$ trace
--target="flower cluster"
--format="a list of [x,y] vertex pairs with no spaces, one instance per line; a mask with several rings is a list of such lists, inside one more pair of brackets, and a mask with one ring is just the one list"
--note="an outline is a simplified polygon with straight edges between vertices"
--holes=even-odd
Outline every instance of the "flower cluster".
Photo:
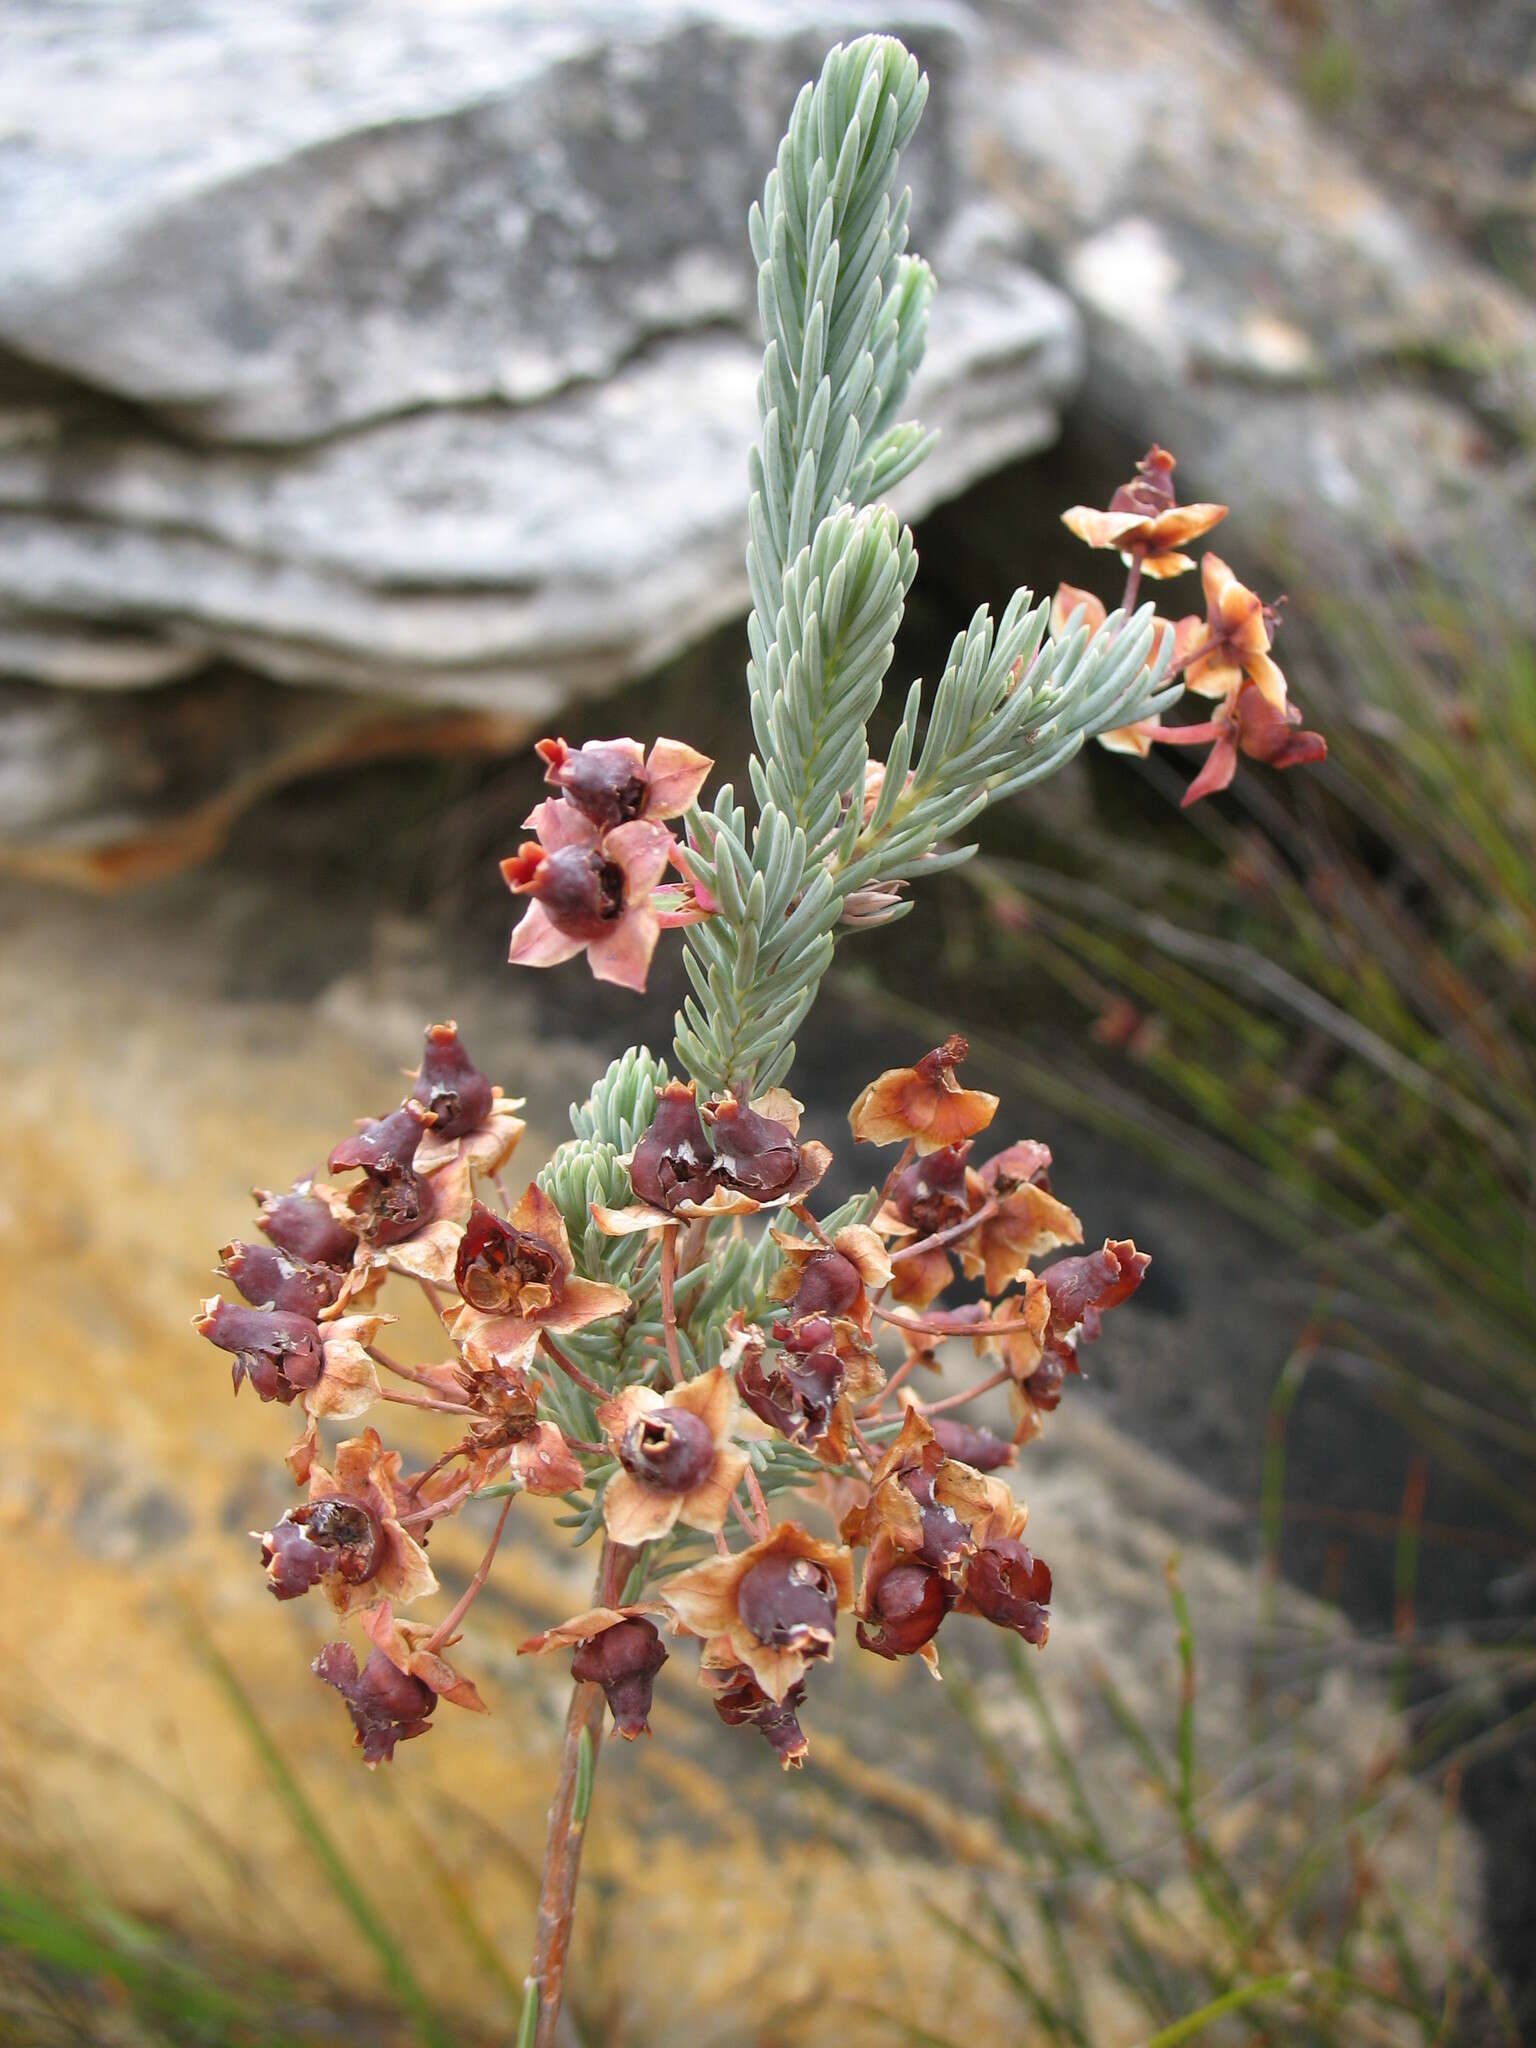
[[[255,1537],[268,1589],[282,1602],[317,1593],[365,1639],[328,1643],[313,1670],[341,1695],[370,1766],[429,1729],[438,1700],[483,1712],[480,1694],[446,1657],[492,1563],[514,1494],[558,1494],[605,1538],[596,1605],[525,1642],[528,1653],[568,1652],[574,1680],[600,1689],[624,1738],[647,1733],[654,1681],[678,1641],[696,1643],[699,1684],[726,1725],[756,1727],[786,1766],[807,1755],[800,1719],[814,1667],[832,1655],[844,1613],[860,1648],[888,1660],[919,1655],[937,1672],[934,1636],[950,1612],[977,1615],[1040,1646],[1048,1635],[1052,1575],[1022,1540],[1026,1512],[996,1473],[1040,1427],[1103,1313],[1133,1292],[1148,1262],[1126,1242],[1036,1268],[1041,1257],[1080,1240],[1079,1220],[1049,1189],[1049,1149],[1026,1139],[972,1161],[999,1100],[956,1079],[967,1048],[959,1037],[870,1083],[849,1112],[855,1142],[901,1148],[880,1187],[821,1222],[807,1204],[833,1162],[826,1145],[800,1136],[801,1106],[782,1089],[699,1101],[694,1087],[647,1068],[635,1141],[613,1160],[614,1202],[587,1199],[587,1219],[563,1212],[552,1173],[510,1198],[500,1174],[522,1133],[517,1104],[488,1082],[448,1023],[430,1027],[410,1093],[330,1151],[329,1174],[259,1198],[258,1242],[226,1245],[220,1271],[243,1299],[209,1298],[195,1324],[263,1401],[302,1407],[305,1425],[286,1458],[302,1497]],[[489,1497],[502,1506],[485,1560],[464,1597],[431,1627],[405,1612],[438,1591],[427,1549],[434,1524]],[[451,1419],[452,1441],[415,1471],[365,1417],[392,1403]],[[409,1360],[384,1347],[386,1289],[414,1289],[428,1302],[439,1341],[427,1357]],[[937,1372],[944,1342],[989,1369],[936,1400],[918,1396],[914,1376]],[[951,1412],[1005,1388],[1013,1409],[1012,1440]],[[741,1282],[701,1308],[706,1264],[738,1269]],[[772,1216],[751,1258],[746,1227],[759,1210]],[[789,1494],[802,1509],[777,1521],[770,1504]]]
[[677,842],[664,821],[681,815],[697,798],[713,762],[678,741],[659,740],[648,755],[631,739],[589,743],[573,751],[562,739],[545,739],[536,748],[546,765],[546,781],[561,793],[538,804],[523,823],[537,835],[502,863],[502,874],[513,892],[533,899],[514,934],[509,958],[515,964],[549,967],[585,953],[595,978],[642,990],[662,925],[686,921],[689,911],[663,905],[662,880],[674,859]]
[[[1151,717],[1098,735],[1106,749],[1146,757],[1153,744],[1209,747],[1208,757],[1182,797],[1186,807],[1232,784],[1240,754],[1281,770],[1322,760],[1328,751],[1322,735],[1299,729],[1301,710],[1289,701],[1285,677],[1270,653],[1278,617],[1216,554],[1207,551],[1200,564],[1206,614],[1156,622],[1158,648],[1169,655],[1164,680],[1181,677],[1186,690],[1216,702],[1210,720],[1171,726]],[[1178,506],[1172,480],[1175,458],[1155,444],[1138,464],[1138,476],[1115,491],[1106,512],[1078,505],[1062,515],[1070,530],[1091,547],[1117,550],[1128,570],[1123,609],[1130,613],[1141,577],[1166,580],[1196,567],[1194,558],[1179,549],[1214,527],[1229,508],[1209,503]],[[1051,632],[1059,638],[1079,623],[1096,632],[1107,622],[1106,606],[1093,593],[1062,582],[1052,603]]]

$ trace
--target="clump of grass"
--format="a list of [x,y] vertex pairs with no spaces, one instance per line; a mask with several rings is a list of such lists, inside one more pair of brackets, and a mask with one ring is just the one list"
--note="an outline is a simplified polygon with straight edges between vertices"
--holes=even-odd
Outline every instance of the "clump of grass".
[[[1285,1696],[1259,1680],[1252,1697],[1253,1747],[1232,1804],[1247,1810],[1239,1844],[1200,1761],[1197,1629],[1173,1559],[1167,1573],[1179,1683],[1159,1726],[1149,1725],[1102,1667],[1091,1678],[1111,1736],[1135,1762],[1164,1828],[1126,1821],[1122,1799],[1110,1818],[1093,1788],[1106,1777],[1123,1789],[1124,1777],[1103,1741],[1080,1764],[1024,1649],[1005,1644],[1006,1675],[1037,1725],[1051,1768],[1055,1798],[1016,1745],[1000,1738],[989,1707],[996,1685],[952,1672],[947,1695],[984,1759],[1025,1883],[1006,1888],[1036,1908],[1044,1939],[1021,1934],[1019,1915],[979,1878],[970,1922],[937,1915],[965,1949],[1017,1992],[1021,2038],[1071,2048],[1093,2048],[1079,1975],[1082,1950],[1062,1932],[1073,1896],[1092,1886],[1109,1953],[1095,1955],[1095,1969],[1109,1968],[1144,2021],[1140,2048],[1167,2048],[1202,2037],[1284,2044],[1446,2043],[1474,2015],[1479,2040],[1517,2044],[1521,2035],[1502,1988],[1484,1963],[1457,1943],[1446,1885],[1432,1870],[1411,1898],[1378,1869],[1371,1850],[1410,1774],[1437,1741],[1447,1787],[1447,1823],[1455,1812],[1455,1746],[1438,1722],[1409,1757],[1365,1773],[1349,1798],[1305,1815],[1301,1849],[1286,1847],[1273,1822],[1313,1796],[1295,1765],[1293,1731],[1276,1744],[1263,1739],[1267,1717],[1285,1713]],[[1241,2032],[1221,2027],[1241,2015]]]

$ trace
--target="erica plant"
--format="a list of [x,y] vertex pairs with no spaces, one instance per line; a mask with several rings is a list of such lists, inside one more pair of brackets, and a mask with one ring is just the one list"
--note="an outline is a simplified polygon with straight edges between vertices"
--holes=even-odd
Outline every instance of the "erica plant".
[[[598,978],[640,989],[662,931],[681,926],[690,986],[668,1063],[642,1047],[618,1058],[571,1113],[573,1134],[527,1183],[506,1177],[524,1124],[447,1023],[430,1027],[407,1099],[339,1141],[319,1174],[260,1200],[259,1240],[226,1245],[220,1268],[242,1300],[209,1299],[196,1324],[261,1398],[304,1413],[286,1462],[303,1497],[258,1537],[269,1587],[280,1601],[319,1592],[361,1635],[325,1647],[313,1668],[343,1699],[369,1765],[429,1730],[439,1703],[485,1711],[457,1647],[517,1494],[560,1495],[572,1541],[600,1548],[591,1607],[521,1647],[568,1658],[574,1684],[549,1830],[522,2040],[553,2040],[595,1762],[607,1714],[625,1739],[645,1733],[653,1686],[666,1663],[691,1666],[727,1727],[754,1727],[786,1767],[804,1761],[807,1693],[848,1612],[862,1653],[937,1663],[936,1637],[955,1613],[1046,1643],[1052,1574],[1024,1540],[1025,1510],[1000,1474],[1053,1408],[1102,1315],[1136,1290],[1148,1261],[1128,1240],[1035,1267],[1082,1236],[1038,1142],[995,1142],[996,1097],[963,1085],[958,1037],[871,1081],[849,1113],[850,1139],[878,1160],[868,1191],[826,1215],[815,1199],[833,1158],[788,1090],[795,1039],[841,934],[902,917],[912,882],[968,858],[964,832],[987,805],[1053,773],[1091,736],[1140,753],[1157,741],[1211,746],[1193,795],[1228,781],[1240,751],[1286,766],[1323,751],[1296,723],[1269,651],[1273,616],[1210,555],[1207,619],[1161,622],[1137,586],[1195,566],[1179,549],[1225,510],[1175,504],[1169,456],[1155,448],[1107,511],[1066,515],[1085,540],[1120,553],[1130,574],[1119,610],[1065,587],[1052,607],[1018,590],[995,621],[983,608],[958,637],[936,686],[912,685],[883,763],[866,746],[916,564],[911,536],[879,499],[929,447],[901,410],[921,358],[934,279],[907,244],[897,161],[921,114],[927,83],[899,42],[869,37],[833,52],[800,98],[750,226],[766,342],[750,471],[749,805],[727,785],[702,802],[712,763],[680,741],[539,744],[550,790],[502,871],[527,905],[512,937],[512,962],[550,968],[581,955]],[[429,1622],[408,1614],[437,1591],[429,1550],[434,1524],[490,1500],[500,1503],[482,1564],[453,1608]],[[443,1418],[444,1449],[413,1471],[364,1418],[393,1402]],[[426,1295],[440,1339],[424,1359],[396,1354],[386,1302],[404,1288]],[[976,1361],[970,1384],[937,1400],[920,1393],[945,1340]],[[994,1387],[1012,1397],[1012,1441],[963,1420],[966,1405]],[[1216,706],[1200,727],[1164,726],[1180,674]]]

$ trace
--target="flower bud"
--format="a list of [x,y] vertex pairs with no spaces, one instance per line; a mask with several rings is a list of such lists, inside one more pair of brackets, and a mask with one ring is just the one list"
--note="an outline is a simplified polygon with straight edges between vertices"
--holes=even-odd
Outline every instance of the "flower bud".
[[221,1271],[232,1281],[246,1301],[254,1305],[298,1314],[314,1320],[338,1298],[343,1276],[338,1269],[292,1259],[273,1246],[258,1246],[236,1241],[221,1248]]
[[978,1612],[1001,1627],[1011,1629],[1033,1645],[1042,1645],[1048,1637],[1052,1577],[1049,1567],[1017,1539],[999,1538],[977,1552],[965,1570],[964,1589],[967,1601]]
[[491,1084],[470,1059],[459,1038],[456,1024],[451,1021],[427,1027],[423,1056],[411,1097],[431,1111],[435,1119],[434,1135],[457,1140],[480,1126],[489,1112],[494,1098]]
[[343,1695],[366,1763],[371,1766],[392,1759],[396,1743],[427,1732],[428,1719],[436,1707],[437,1695],[422,1680],[399,1670],[379,1648],[372,1650],[360,1673],[352,1649],[342,1641],[326,1645],[311,1664],[312,1672]]
[[902,1562],[887,1569],[869,1597],[869,1617],[857,1624],[856,1635],[860,1646],[892,1661],[916,1653],[932,1640],[955,1599],[955,1588],[938,1572],[920,1563]]
[[703,1417],[681,1407],[663,1407],[651,1410],[632,1425],[619,1445],[619,1459],[625,1470],[640,1483],[661,1492],[687,1494],[702,1483],[713,1467],[716,1447],[710,1427]]
[[692,1087],[670,1082],[662,1089],[651,1125],[635,1147],[630,1167],[630,1180],[637,1198],[673,1214],[681,1201],[704,1202],[715,1189],[718,1177],[713,1151],[699,1115]]
[[234,1354],[233,1381],[236,1392],[247,1376],[260,1399],[288,1404],[319,1381],[324,1366],[319,1328],[311,1318],[298,1313],[237,1306],[220,1300],[207,1302],[193,1326],[217,1347]]
[[576,1681],[600,1684],[620,1735],[630,1741],[647,1731],[655,1677],[669,1656],[653,1623],[642,1617],[629,1617],[576,1646],[570,1669]]

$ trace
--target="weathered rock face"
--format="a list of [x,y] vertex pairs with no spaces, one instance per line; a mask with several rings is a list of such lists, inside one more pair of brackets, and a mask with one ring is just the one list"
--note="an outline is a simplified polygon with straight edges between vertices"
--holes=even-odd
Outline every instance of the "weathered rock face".
[[[280,679],[546,716],[567,696],[634,675],[744,605],[744,461],[755,426],[755,287],[744,221],[798,87],[852,17],[838,6],[570,7],[344,7],[315,18],[299,5],[251,12],[210,2],[187,10],[129,7],[68,38],[41,12],[7,74],[9,159],[0,161],[0,333],[11,349],[71,381],[0,418],[1,656],[16,672],[105,685],[223,654]],[[945,275],[922,402],[947,446],[906,499],[909,512],[1046,438],[1077,369],[1076,325],[1064,301],[972,231],[960,168],[961,74],[978,49],[963,16],[918,2],[892,21],[920,52],[938,88],[913,153],[916,239]],[[99,637],[103,626],[130,632],[128,649]],[[143,94],[125,131],[118,109]]]

